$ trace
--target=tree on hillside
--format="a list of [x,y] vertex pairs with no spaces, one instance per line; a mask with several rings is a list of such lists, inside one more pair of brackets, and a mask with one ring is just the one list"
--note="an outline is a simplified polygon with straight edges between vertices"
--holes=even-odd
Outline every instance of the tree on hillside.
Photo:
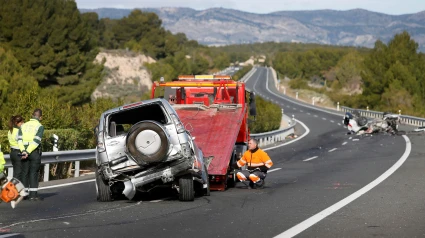
[[[406,98],[406,102],[411,102],[411,111],[425,111],[423,105],[425,102],[425,76],[424,69],[425,62],[418,52],[418,45],[410,36],[406,31],[397,35],[386,45],[380,41],[377,41],[374,48],[369,56],[365,60],[365,70],[362,74],[364,85],[364,90],[363,94],[364,98],[363,106],[369,106],[384,110],[400,110],[396,107],[405,107],[397,103],[393,103],[395,100],[389,100],[390,97],[398,97],[403,92],[402,98]],[[394,92],[399,90],[399,94]]]
[[75,86],[83,84],[86,91],[74,92],[75,97],[72,101],[78,104],[89,100],[91,91],[88,95],[86,90],[94,90],[93,86],[100,80],[100,74],[87,76],[87,71],[96,66],[92,63],[97,53],[97,41],[91,38],[97,33],[91,31],[96,22],[94,15],[86,15],[82,18],[74,1],[62,0],[19,0],[15,1],[3,1],[0,7],[0,42],[9,45],[14,55],[23,67],[31,70],[31,74],[35,77],[43,88],[53,86]]

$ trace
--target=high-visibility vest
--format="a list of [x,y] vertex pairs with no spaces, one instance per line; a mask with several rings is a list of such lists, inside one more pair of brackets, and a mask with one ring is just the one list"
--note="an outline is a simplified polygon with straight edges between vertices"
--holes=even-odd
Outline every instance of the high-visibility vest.
[[12,131],[13,132],[8,131],[8,140],[11,148],[15,149],[19,149],[18,143],[17,139],[18,141],[18,133],[19,129],[18,127],[14,127]]
[[41,139],[43,135],[44,131],[44,127],[41,124],[37,119],[29,119],[31,120],[23,124],[19,130],[18,135],[18,142],[19,148],[22,152],[26,150],[29,154],[30,153],[36,149],[41,143]]
[[245,163],[249,167],[256,167],[265,166],[269,169],[273,164],[272,160],[270,158],[267,153],[260,149],[259,149],[254,152],[254,153],[249,150],[246,151],[243,156],[239,161],[237,161],[238,166],[241,167],[245,165]]

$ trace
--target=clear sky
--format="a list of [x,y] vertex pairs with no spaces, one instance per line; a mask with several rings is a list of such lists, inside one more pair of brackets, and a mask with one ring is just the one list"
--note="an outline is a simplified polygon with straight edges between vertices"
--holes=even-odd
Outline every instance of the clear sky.
[[267,13],[276,11],[297,10],[320,10],[324,9],[341,10],[346,10],[360,8],[372,11],[395,15],[411,13],[416,13],[421,11],[425,11],[425,0],[210,0],[123,0],[76,0],[78,8],[124,8],[129,9],[151,7],[155,8],[162,7],[187,7],[199,10],[215,7],[221,7],[256,13]]

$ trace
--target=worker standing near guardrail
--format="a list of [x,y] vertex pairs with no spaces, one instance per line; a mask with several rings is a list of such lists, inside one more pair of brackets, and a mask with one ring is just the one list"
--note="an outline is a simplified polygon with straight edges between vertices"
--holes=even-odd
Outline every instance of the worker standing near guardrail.
[[41,162],[41,154],[42,150],[41,145],[41,140],[43,136],[44,130],[44,126],[40,122],[42,119],[42,109],[35,109],[30,120],[21,126],[18,132],[18,142],[19,148],[22,154],[22,159],[27,160],[24,164],[22,174],[23,181],[22,181],[25,186],[29,185],[28,189],[29,193],[29,200],[35,201],[40,200],[38,193],[38,189],[39,181],[38,181]]
[[232,167],[237,168],[242,167],[246,165],[248,166],[248,170],[242,170],[236,174],[237,178],[241,181],[250,180],[249,186],[252,188],[264,188],[264,180],[266,176],[268,169],[270,169],[273,164],[272,160],[270,158],[267,153],[262,150],[258,147],[258,142],[254,139],[250,139],[248,143],[248,150],[244,154],[241,159],[236,162]]
[[23,163],[22,158],[17,154],[20,154],[20,150],[18,144],[18,133],[19,129],[24,122],[23,116],[17,115],[16,116],[12,116],[9,122],[8,139],[11,150],[10,155],[11,160],[13,167],[13,177],[17,178],[20,181],[22,181],[22,165],[23,167],[22,161]]

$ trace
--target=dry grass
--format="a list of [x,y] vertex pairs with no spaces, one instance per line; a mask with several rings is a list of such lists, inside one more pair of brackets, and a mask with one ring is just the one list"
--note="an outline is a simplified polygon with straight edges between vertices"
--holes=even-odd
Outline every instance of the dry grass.
[[295,99],[296,98],[296,94],[298,91],[298,100],[302,101],[306,103],[312,104],[313,99],[313,97],[315,102],[315,106],[324,107],[322,108],[336,109],[337,103],[332,101],[327,95],[316,92],[311,90],[299,89],[291,89],[288,84],[289,80],[282,80],[280,84],[280,90],[279,90],[282,94],[284,91],[283,87],[284,88],[286,89],[286,95]]

